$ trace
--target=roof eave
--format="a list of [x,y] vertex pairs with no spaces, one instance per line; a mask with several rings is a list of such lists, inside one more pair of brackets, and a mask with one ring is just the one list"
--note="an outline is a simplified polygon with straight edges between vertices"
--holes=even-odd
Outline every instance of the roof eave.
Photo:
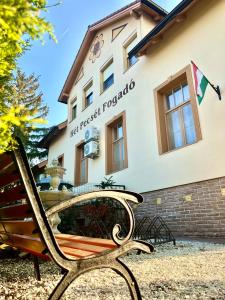
[[162,39],[162,38],[161,34],[168,29],[176,22],[180,22],[182,18],[177,18],[179,17],[187,11],[191,6],[195,4],[198,0],[184,0],[178,4],[165,18],[160,21],[156,26],[128,53],[129,58],[130,57],[135,55],[139,56],[145,54],[146,49],[148,48]]
[[141,0],[141,3],[147,6],[157,13],[163,17],[165,17],[168,13],[168,12],[158,5],[152,2],[153,1],[145,0]]
[[48,149],[50,144],[55,137],[56,137],[66,129],[67,125],[67,120],[57,125],[52,127],[48,134],[43,137],[42,140],[40,140],[38,144],[38,148],[41,148]]

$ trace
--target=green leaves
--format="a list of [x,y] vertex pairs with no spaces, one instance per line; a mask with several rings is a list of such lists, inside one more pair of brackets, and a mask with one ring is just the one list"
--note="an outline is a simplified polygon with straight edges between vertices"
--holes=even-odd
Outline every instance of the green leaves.
[[16,59],[18,55],[22,54],[25,49],[27,45],[27,40],[24,39],[26,34],[26,39],[33,40],[39,39],[43,41],[43,35],[46,33],[55,40],[52,25],[40,16],[41,10],[43,10],[46,4],[46,1],[40,0],[1,0],[0,5],[0,77],[4,77],[9,75],[11,71],[15,68],[16,64]]
[[[53,26],[41,16],[41,12],[46,10],[46,0],[1,0],[0,3],[0,151],[8,150],[11,143],[14,144],[13,142],[12,133],[16,125],[22,129],[23,131],[28,123],[40,121],[40,119],[34,118],[34,114],[40,109],[40,105],[29,110],[26,101],[21,106],[20,97],[25,98],[18,94],[17,102],[13,100],[10,93],[14,93],[15,91],[11,85],[12,81],[12,72],[16,67],[18,57],[22,55],[31,45],[31,40],[40,40],[44,43],[44,34],[47,33],[49,37],[56,41],[53,31]],[[28,91],[24,91],[29,96],[32,98]],[[43,112],[38,112],[40,116]]]
[[[11,124],[14,133],[21,138],[28,156],[28,158],[33,157],[39,157],[39,152],[41,152],[37,147],[38,142],[43,136],[46,132],[45,128],[38,126],[42,124],[47,124],[45,119],[48,113],[48,106],[44,104],[42,99],[43,95],[39,90],[39,83],[38,78],[33,74],[26,76],[21,70],[17,70],[17,72],[11,79],[7,84],[8,89],[5,98],[4,105],[7,110],[7,115],[3,115],[2,118],[3,120],[7,119]],[[10,115],[10,107],[18,107],[21,109],[16,112],[19,114]]]
[[21,116],[21,112],[23,111],[23,106],[21,105],[16,105],[18,106],[13,106],[8,108],[4,108],[4,113],[1,115],[0,120],[0,153],[1,153],[17,145],[13,138],[14,129],[15,127],[19,127],[23,128],[29,121],[29,117],[30,116],[25,113],[24,112]]

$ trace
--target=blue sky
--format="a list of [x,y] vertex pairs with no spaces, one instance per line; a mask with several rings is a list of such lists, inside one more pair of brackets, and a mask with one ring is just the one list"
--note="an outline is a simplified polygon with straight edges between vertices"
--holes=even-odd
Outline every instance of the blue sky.
[[[67,109],[66,105],[58,102],[58,97],[65,81],[84,36],[88,26],[116,10],[132,2],[132,0],[110,0],[112,1],[98,0],[87,1],[79,0],[63,0],[60,5],[49,8],[46,18],[54,25],[56,36],[58,40],[57,44],[52,41],[47,39],[44,46],[39,42],[34,42],[31,50],[27,51],[19,61],[19,65],[27,75],[34,73],[40,76],[40,82],[41,90],[44,95],[43,99],[48,105],[50,109],[48,117],[48,126],[52,126],[64,121],[67,117]],[[181,0],[155,0],[156,3],[168,11],[172,10]],[[58,0],[49,0],[49,6],[58,2]]]

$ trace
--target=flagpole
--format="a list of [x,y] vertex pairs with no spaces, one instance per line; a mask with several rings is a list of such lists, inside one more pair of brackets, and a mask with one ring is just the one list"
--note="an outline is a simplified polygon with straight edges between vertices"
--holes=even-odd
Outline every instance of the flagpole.
[[[220,89],[218,85],[216,86],[211,83],[208,79],[207,77],[207,80],[210,85],[217,94],[219,98],[220,101],[221,99],[221,93]],[[204,74],[202,72],[196,64],[191,60],[191,63],[198,69],[199,69],[202,74]]]
[[218,85],[215,87],[215,85],[214,85],[209,81],[208,81],[210,85],[215,91],[217,94],[219,98],[220,101],[221,99],[221,94],[220,89]]

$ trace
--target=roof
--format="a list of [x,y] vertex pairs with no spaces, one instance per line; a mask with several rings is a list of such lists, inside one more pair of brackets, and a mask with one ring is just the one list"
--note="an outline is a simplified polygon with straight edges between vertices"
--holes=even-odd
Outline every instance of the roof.
[[39,148],[43,148],[48,149],[50,144],[55,137],[59,136],[65,129],[67,126],[67,120],[57,125],[52,127],[48,133],[43,138],[39,143],[38,146]]
[[38,173],[43,170],[45,170],[43,169],[47,166],[48,160],[43,160],[45,161],[40,162],[32,167],[33,174],[34,173]]
[[88,26],[88,29],[85,35],[79,50],[76,56],[72,66],[66,80],[59,97],[58,101],[63,103],[67,103],[68,98],[73,85],[76,78],[82,66],[84,60],[94,38],[97,32],[107,26],[125,17],[130,15],[131,12],[136,12],[143,11],[152,16],[152,17],[157,23],[166,16],[167,12],[159,6],[154,3],[153,1],[149,0],[135,0],[135,1],[100,20]]
[[131,8],[134,5],[138,3],[140,3],[144,4],[150,8],[155,12],[164,17],[167,15],[167,11],[162,8],[152,1],[150,0],[136,0],[118,10],[107,16],[103,18],[89,26],[90,27],[92,27],[103,22],[103,21],[108,20],[108,19],[113,17],[126,10],[127,9]]
[[163,19],[138,43],[128,54],[130,57],[134,55],[139,55],[139,56],[145,53],[146,49],[153,45],[162,39],[162,34],[171,27],[174,23],[178,23],[182,21],[186,18],[186,14],[185,16],[186,11],[190,9],[198,0],[183,0]]

